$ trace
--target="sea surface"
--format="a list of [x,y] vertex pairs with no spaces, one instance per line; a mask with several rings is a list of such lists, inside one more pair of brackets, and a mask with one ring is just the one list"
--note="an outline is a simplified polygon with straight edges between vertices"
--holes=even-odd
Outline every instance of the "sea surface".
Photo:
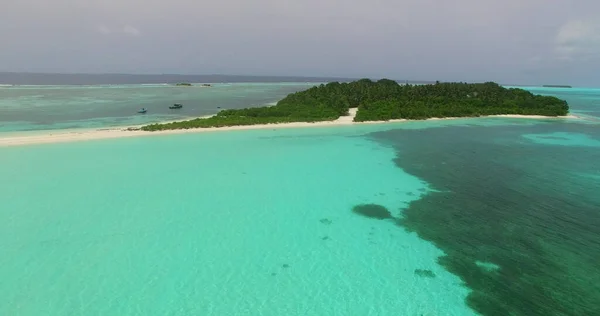
[[600,89],[527,88],[535,92],[563,97],[582,120],[485,118],[300,129],[280,128],[88,141],[0,148],[0,315],[480,315],[600,315],[600,102]]
[[[215,83],[210,87],[203,87],[199,84],[189,87],[170,84],[72,85],[26,85],[14,86],[8,85],[0,86],[0,132],[14,132],[67,129],[85,129],[130,126],[172,120],[178,120],[214,114],[223,109],[235,109],[273,104],[290,93],[307,89],[320,83],[311,82],[251,83]],[[175,102],[183,105],[182,109],[169,109]],[[146,114],[136,113],[142,108],[148,109]]]

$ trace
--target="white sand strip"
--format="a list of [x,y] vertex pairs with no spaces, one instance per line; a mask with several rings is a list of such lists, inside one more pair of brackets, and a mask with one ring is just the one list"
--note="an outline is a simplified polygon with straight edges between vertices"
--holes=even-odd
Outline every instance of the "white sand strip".
[[[52,131],[47,134],[23,135],[18,135],[12,134],[6,137],[0,136],[0,146],[13,146],[37,144],[66,142],[131,137],[191,133],[219,131],[264,129],[285,128],[336,126],[359,124],[379,124],[391,122],[407,122],[412,120],[401,119],[386,121],[352,122],[358,110],[354,108],[349,111],[349,115],[341,117],[336,120],[310,123],[304,122],[251,125],[225,127],[205,128],[158,131],[151,132],[138,130],[126,130],[130,127],[116,128],[108,128],[89,130]],[[495,115],[490,117],[516,118],[537,119],[576,119],[579,117],[572,115],[557,117],[552,117],[532,115]],[[431,120],[468,119],[465,117],[452,117],[450,118],[429,118]],[[141,126],[133,126],[133,128],[138,128]]]

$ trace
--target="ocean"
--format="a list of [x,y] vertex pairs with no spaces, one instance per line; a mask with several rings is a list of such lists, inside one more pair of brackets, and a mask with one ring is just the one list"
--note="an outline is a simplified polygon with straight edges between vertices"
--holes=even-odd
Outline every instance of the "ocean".
[[[17,132],[71,129],[92,129],[136,125],[183,119],[214,114],[223,109],[235,109],[273,104],[290,93],[306,89],[320,83],[310,82],[299,82],[267,83],[248,82],[244,83],[215,83],[210,87],[203,87],[198,84],[191,87],[176,86],[172,84],[123,84],[89,85],[46,85],[0,86],[0,132]],[[175,103],[182,103],[183,109],[168,109]],[[145,115],[136,113],[143,107],[148,111]]]
[[[530,88],[533,92],[564,97],[581,120],[484,118],[331,127],[287,128],[173,135],[8,147],[0,148],[0,277],[0,315],[527,315],[600,315],[600,196],[596,193],[600,185],[600,89]],[[299,85],[264,84],[249,98],[223,93],[217,98],[224,109],[271,103]],[[126,107],[108,103],[85,106],[101,114],[74,117],[72,126],[88,128],[87,119],[104,124],[107,116],[97,108],[116,108],[126,118],[135,98]],[[68,106],[56,101],[56,118],[49,118],[45,126],[62,126],[78,101]],[[40,119],[23,115],[18,124],[2,123],[7,134],[35,126],[45,115],[38,113]],[[156,96],[156,111],[172,99],[166,87],[133,88]],[[81,98],[77,89],[56,88],[66,101]],[[109,86],[88,94],[90,100],[118,91]],[[5,97],[0,107],[5,114],[9,106]]]

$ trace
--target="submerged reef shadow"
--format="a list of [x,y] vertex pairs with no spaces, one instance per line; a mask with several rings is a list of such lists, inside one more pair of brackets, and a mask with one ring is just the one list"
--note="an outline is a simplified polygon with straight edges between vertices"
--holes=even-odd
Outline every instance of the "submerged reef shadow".
[[377,204],[360,204],[353,207],[352,211],[356,214],[367,217],[381,220],[388,219],[394,219],[389,210],[385,207],[381,205]]
[[[600,159],[600,152],[585,147],[544,145],[520,141],[523,135],[547,133],[548,125],[537,124],[524,126],[450,127],[413,132],[408,130],[379,132],[370,135],[375,139],[394,146],[397,150],[396,165],[405,172],[425,180],[431,188],[420,199],[409,202],[396,224],[408,232],[415,232],[421,239],[431,242],[445,253],[438,260],[438,264],[447,271],[459,277],[464,285],[470,289],[465,303],[480,315],[600,315],[600,276],[597,264],[600,253],[600,218],[597,211],[600,204],[597,193],[597,184],[583,178],[578,174],[597,172],[597,166],[592,163]],[[553,123],[553,127],[573,133],[598,135],[596,130],[586,125]],[[426,272],[415,270],[415,275],[427,276]]]
[[332,220],[331,220],[327,218],[323,218],[323,219],[318,220],[321,221],[319,222],[325,225],[329,225],[332,224]]
[[415,275],[422,277],[431,278],[435,278],[436,276],[436,275],[433,271],[426,269],[415,269],[414,272]]

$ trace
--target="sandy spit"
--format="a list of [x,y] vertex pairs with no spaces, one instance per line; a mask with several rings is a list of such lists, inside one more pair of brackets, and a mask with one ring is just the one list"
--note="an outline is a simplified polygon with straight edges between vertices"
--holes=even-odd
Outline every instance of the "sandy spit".
[[[224,127],[210,128],[205,128],[159,131],[152,132],[137,130],[127,130],[132,127],[92,129],[88,130],[54,131],[42,134],[26,135],[12,134],[3,138],[0,133],[0,147],[5,146],[14,146],[78,141],[132,137],[164,135],[175,134],[196,133],[222,131],[286,128],[337,126],[360,124],[379,124],[391,122],[407,122],[412,120],[403,119],[386,121],[366,122],[352,122],[358,110],[353,107],[348,115],[333,121],[329,121],[309,123],[304,122],[269,124]],[[495,115],[487,117],[519,118],[532,119],[576,119],[579,117],[572,115],[557,117],[552,117],[532,115]],[[448,118],[431,118],[427,120],[437,120],[466,119],[463,117],[452,117]],[[138,129],[141,126],[131,126]]]

